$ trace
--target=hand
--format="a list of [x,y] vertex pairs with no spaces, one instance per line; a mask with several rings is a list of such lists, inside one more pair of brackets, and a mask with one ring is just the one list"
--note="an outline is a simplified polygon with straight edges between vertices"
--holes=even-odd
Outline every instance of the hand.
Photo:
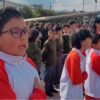
[[44,81],[38,81],[40,80],[36,77],[34,81],[34,88],[37,88],[42,90],[45,91],[44,86],[46,85],[42,82]]

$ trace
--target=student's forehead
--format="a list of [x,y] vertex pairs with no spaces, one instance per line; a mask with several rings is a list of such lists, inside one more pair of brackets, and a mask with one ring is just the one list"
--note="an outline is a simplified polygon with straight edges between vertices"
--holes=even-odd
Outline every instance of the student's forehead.
[[69,27],[65,26],[67,27],[62,28],[65,29],[69,29]]
[[21,18],[13,18],[11,19],[6,23],[4,27],[8,28],[21,27],[19,28],[27,27],[27,26],[23,19]]

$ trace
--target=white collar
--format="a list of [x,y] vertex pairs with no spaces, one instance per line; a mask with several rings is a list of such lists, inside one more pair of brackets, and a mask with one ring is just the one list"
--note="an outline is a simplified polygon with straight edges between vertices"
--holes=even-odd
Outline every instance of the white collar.
[[100,50],[98,50],[93,48],[92,47],[91,52],[95,52],[96,54],[100,55]]
[[20,56],[16,56],[10,55],[6,53],[0,51],[0,59],[1,59],[5,62],[11,64],[16,64],[20,62],[21,61],[26,59],[26,57]]
[[81,59],[85,62],[85,57],[80,50],[76,49],[77,48],[72,48],[72,50],[76,51],[79,55]]

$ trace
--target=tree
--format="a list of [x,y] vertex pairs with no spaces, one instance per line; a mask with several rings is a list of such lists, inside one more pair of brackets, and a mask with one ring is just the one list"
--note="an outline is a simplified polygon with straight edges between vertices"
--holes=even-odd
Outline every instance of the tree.
[[34,16],[31,8],[30,8],[26,6],[24,6],[24,7],[20,9],[21,14],[25,17],[23,18],[32,18]]

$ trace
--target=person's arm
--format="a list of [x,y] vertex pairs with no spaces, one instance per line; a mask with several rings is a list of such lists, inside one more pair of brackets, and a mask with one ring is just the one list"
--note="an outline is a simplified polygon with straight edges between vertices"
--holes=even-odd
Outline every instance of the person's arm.
[[84,79],[85,81],[87,77],[87,73],[85,72],[82,73],[81,71],[80,64],[80,57],[78,56],[79,55],[73,52],[72,54],[71,52],[71,54],[67,60],[66,59],[67,62],[66,63],[67,71],[69,75],[70,79],[72,83],[72,84],[76,85],[80,84],[84,82]]
[[7,73],[6,74],[4,63],[2,63],[1,59],[0,62],[0,99],[16,99],[16,96],[11,87],[8,80]]
[[[35,75],[36,77],[34,81],[35,83],[34,84],[34,88],[32,93],[30,97],[29,98],[30,100],[34,100],[38,99],[45,100],[46,99],[46,95],[44,89],[45,91],[44,87],[41,82],[39,78],[39,76],[37,72],[37,70],[35,74],[37,75]],[[36,67],[34,66],[36,66],[34,62],[29,58],[27,56],[26,60],[36,69]]]
[[46,100],[46,96],[43,85],[39,82],[38,78],[36,78],[35,81],[34,89],[32,95],[30,96],[30,100],[36,100],[37,99],[42,100]]
[[97,54],[93,53],[91,55],[91,65],[93,70],[96,74],[100,75],[100,55],[95,55]]
[[42,60],[45,64],[45,62],[48,54],[49,45],[47,43],[45,44],[44,45],[44,46],[41,52]]

